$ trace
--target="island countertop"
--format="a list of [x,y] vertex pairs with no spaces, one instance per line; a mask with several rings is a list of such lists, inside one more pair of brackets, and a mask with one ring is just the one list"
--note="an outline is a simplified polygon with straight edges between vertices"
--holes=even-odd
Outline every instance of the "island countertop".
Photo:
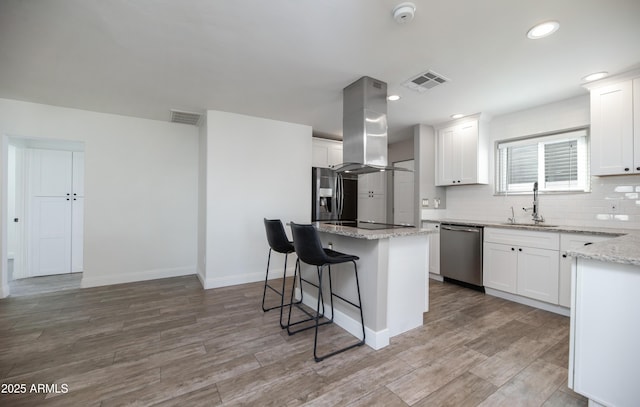
[[420,235],[427,235],[435,232],[430,230],[412,227],[408,227],[387,229],[382,229],[372,230],[348,226],[334,225],[320,222],[316,222],[315,225],[318,231],[338,235],[360,239],[373,240]]

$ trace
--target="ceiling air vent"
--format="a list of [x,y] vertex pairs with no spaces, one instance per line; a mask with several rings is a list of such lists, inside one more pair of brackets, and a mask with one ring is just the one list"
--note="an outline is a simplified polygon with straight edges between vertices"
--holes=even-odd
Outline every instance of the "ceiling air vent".
[[195,125],[197,126],[201,118],[201,114],[192,112],[188,112],[175,110],[170,110],[171,114],[171,122],[191,125]]
[[427,71],[410,79],[406,82],[403,85],[413,90],[421,93],[433,88],[444,83],[448,82],[449,80],[441,75],[436,73],[432,71]]

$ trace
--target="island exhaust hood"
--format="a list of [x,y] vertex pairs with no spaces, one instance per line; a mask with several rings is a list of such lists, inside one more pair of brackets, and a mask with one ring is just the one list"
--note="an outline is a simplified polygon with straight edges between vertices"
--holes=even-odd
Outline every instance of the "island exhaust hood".
[[333,169],[339,173],[364,174],[374,172],[399,170],[388,165],[387,106],[387,83],[365,76],[343,89],[343,163]]

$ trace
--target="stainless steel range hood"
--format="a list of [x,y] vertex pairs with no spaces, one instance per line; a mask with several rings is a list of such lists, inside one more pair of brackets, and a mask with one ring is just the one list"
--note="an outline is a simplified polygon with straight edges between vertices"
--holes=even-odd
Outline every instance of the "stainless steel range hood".
[[333,169],[340,173],[362,174],[387,170],[392,171],[397,169],[388,166],[387,106],[387,83],[368,77],[363,77],[343,89],[343,163]]

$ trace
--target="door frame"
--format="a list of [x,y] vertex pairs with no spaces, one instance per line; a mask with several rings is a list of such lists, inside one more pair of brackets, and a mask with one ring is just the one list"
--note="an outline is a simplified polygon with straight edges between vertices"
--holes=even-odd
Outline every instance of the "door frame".
[[[2,134],[0,142],[0,253],[0,298],[7,298],[10,294],[10,290],[8,278],[8,193],[8,148],[10,139],[23,140],[27,143],[33,143],[32,148],[46,148],[55,149],[55,147],[60,147],[60,149],[69,149],[69,151],[85,151],[85,142],[81,141],[58,139],[33,137],[5,134]],[[28,230],[25,231],[28,236]]]

